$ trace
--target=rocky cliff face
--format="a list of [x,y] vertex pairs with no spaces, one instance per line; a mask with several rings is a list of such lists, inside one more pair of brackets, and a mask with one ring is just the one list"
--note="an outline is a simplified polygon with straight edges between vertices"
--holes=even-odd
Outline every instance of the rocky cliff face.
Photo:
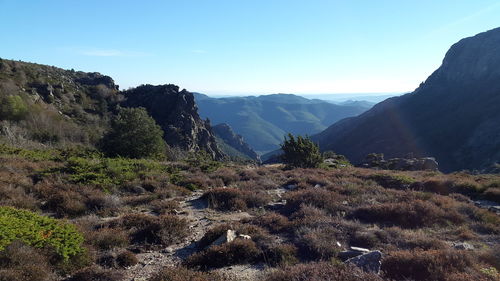
[[451,47],[444,58],[442,66],[437,70],[414,92],[400,97],[392,98],[378,104],[372,109],[357,117],[341,120],[314,137],[323,150],[333,150],[348,157],[353,163],[358,163],[369,153],[384,153],[387,158],[401,157],[409,153],[419,157],[434,156],[440,164],[440,169],[447,171],[466,169],[480,169],[500,160],[500,29],[498,28],[460,41]]
[[188,151],[196,151],[203,150],[207,152],[216,159],[221,159],[225,156],[218,148],[209,123],[201,119],[198,114],[198,110],[193,98],[193,94],[185,90],[179,91],[179,87],[174,85],[162,85],[158,86],[144,85],[122,92],[126,99],[121,105],[131,107],[144,107],[162,128],[165,134],[164,137],[166,142],[171,146],[175,146]]
[[[224,141],[228,145],[235,149],[242,154],[250,159],[255,161],[260,162],[260,158],[258,154],[246,143],[241,135],[236,134],[228,124],[223,123],[213,126],[213,131],[215,135]],[[230,153],[225,153],[228,154]]]

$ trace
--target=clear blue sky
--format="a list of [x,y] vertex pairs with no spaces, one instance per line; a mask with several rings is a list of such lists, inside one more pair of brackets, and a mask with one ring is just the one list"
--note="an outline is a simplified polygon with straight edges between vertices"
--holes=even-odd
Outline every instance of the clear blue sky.
[[112,76],[122,88],[148,83],[155,84],[173,83],[189,90],[215,94],[248,93],[322,93],[399,92],[411,91],[439,66],[447,49],[459,39],[500,26],[500,2],[496,0],[253,0],[165,0],[161,1],[135,0],[0,0],[0,57],[47,64],[75,70],[96,71]]

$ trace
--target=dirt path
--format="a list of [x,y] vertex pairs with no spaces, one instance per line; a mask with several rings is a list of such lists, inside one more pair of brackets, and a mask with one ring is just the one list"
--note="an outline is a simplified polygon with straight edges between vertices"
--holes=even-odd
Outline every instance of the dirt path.
[[228,213],[218,212],[211,209],[207,208],[206,203],[200,198],[204,192],[198,191],[180,201],[179,216],[186,218],[189,222],[189,234],[182,243],[175,244],[160,250],[145,252],[136,255],[139,261],[137,265],[128,268],[124,270],[125,280],[130,281],[142,281],[146,280],[165,266],[171,266],[180,265],[184,259],[196,251],[196,241],[198,241],[203,237],[207,230],[215,224],[220,224],[232,221],[238,221],[252,216],[246,212],[238,212]]

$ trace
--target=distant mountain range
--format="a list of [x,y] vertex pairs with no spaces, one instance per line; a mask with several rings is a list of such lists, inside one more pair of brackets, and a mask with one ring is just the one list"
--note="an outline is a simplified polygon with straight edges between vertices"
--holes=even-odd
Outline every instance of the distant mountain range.
[[401,157],[411,152],[416,156],[436,156],[442,171],[452,171],[464,169],[481,169],[500,161],[500,27],[460,41],[451,47],[445,57],[441,66],[418,88],[413,93],[391,98],[376,105],[372,109],[357,117],[348,118],[336,123],[312,138],[318,142],[323,150],[332,150],[345,155],[353,162],[360,162],[369,152],[383,153],[388,157]]
[[235,132],[241,135],[248,144],[257,152],[263,153],[277,149],[287,133],[306,135],[312,135],[322,131],[332,124],[344,118],[359,115],[371,107],[371,103],[360,103],[354,102],[341,105],[332,103],[317,99],[308,99],[300,96],[288,94],[279,94],[256,96],[220,98],[214,98],[194,92],[195,99],[199,109],[199,113],[202,118],[209,118],[212,124],[226,123],[230,125]]

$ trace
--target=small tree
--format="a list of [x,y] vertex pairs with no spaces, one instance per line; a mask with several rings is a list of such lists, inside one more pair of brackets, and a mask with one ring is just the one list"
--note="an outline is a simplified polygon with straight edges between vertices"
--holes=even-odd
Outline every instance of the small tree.
[[323,161],[323,159],[318,146],[308,137],[297,136],[296,139],[292,134],[288,134],[288,139],[285,135],[284,143],[280,146],[284,153],[281,157],[284,163],[288,166],[294,168],[315,168],[319,166]]
[[102,147],[104,152],[109,156],[113,157],[118,156],[132,158],[160,158],[165,156],[166,148],[166,144],[163,138],[163,131],[156,123],[154,119],[148,115],[147,111],[143,108],[122,108],[117,115],[112,121],[110,131],[106,134],[102,140]]

